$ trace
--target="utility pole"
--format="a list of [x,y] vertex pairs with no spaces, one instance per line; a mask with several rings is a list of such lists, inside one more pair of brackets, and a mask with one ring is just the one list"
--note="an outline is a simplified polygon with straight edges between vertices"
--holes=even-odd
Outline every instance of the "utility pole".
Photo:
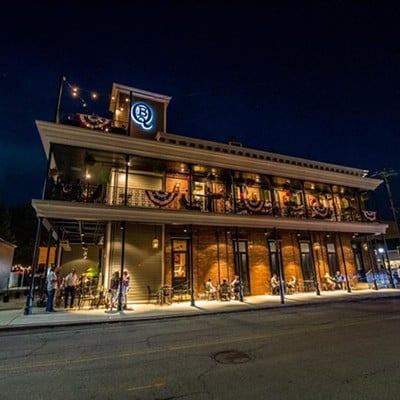
[[378,171],[371,175],[373,177],[379,177],[383,178],[385,183],[391,210],[393,214],[397,236],[398,241],[400,242],[400,230],[398,222],[397,213],[397,211],[395,207],[393,197],[390,186],[388,177],[392,176],[396,176],[398,175],[398,171],[391,169],[387,169],[385,168],[379,171]]
[[60,78],[59,85],[57,100],[55,114],[55,123],[60,123],[60,108],[62,95],[64,83],[66,79],[66,78],[63,74]]

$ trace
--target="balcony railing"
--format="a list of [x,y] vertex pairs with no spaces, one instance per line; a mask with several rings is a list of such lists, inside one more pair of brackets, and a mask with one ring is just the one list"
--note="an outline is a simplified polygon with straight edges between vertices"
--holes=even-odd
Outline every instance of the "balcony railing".
[[220,194],[200,195],[196,194],[189,198],[187,193],[169,192],[158,190],[149,190],[138,188],[128,188],[125,196],[125,187],[96,184],[84,184],[78,182],[69,184],[48,186],[45,195],[45,200],[55,200],[72,202],[93,203],[121,206],[145,208],[174,209],[216,213],[223,213],[261,215],[303,219],[316,219],[349,222],[377,222],[376,213],[372,211],[358,210],[354,208],[343,209],[340,213],[335,214],[335,209],[327,207],[307,207],[303,204],[287,203],[280,206],[265,200],[236,199],[235,201],[226,198]]

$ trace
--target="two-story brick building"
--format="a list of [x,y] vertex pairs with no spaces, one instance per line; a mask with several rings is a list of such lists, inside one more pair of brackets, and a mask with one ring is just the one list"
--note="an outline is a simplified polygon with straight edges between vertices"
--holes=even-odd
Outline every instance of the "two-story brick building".
[[48,170],[43,198],[32,200],[39,219],[52,230],[60,245],[57,261],[65,270],[72,266],[84,268],[94,264],[100,269],[99,282],[107,288],[112,271],[127,269],[131,277],[130,301],[146,300],[148,287],[155,289],[165,284],[188,289],[188,297],[193,301],[204,292],[204,283],[209,277],[216,283],[240,275],[244,296],[271,293],[270,279],[273,272],[287,279],[294,275],[299,283],[298,290],[323,290],[323,275],[340,270],[354,286],[375,264],[370,245],[374,235],[385,233],[386,225],[380,224],[374,211],[367,208],[367,200],[382,181],[368,177],[365,170],[292,157],[244,147],[238,143],[220,143],[167,133],[167,108],[171,98],[113,83],[110,107],[112,118],[80,114],[63,115],[55,122],[36,121],[37,126],[48,160]]

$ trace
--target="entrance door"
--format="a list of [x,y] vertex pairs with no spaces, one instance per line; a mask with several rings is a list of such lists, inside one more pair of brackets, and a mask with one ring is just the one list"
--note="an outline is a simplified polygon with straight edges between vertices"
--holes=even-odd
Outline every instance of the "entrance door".
[[[243,295],[250,295],[250,283],[249,274],[248,259],[247,240],[233,240],[234,251],[235,269],[235,274],[241,276],[242,280],[243,288]],[[240,273],[241,270],[241,274]]]
[[188,239],[172,239],[172,284],[173,288],[183,286],[189,281],[189,264]]

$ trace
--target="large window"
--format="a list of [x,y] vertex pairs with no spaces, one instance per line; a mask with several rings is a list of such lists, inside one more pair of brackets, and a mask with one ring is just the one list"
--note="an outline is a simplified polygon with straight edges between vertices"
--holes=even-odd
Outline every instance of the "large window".
[[[352,248],[355,262],[357,270],[358,278],[362,280],[366,279],[366,275],[365,266],[363,261],[361,243],[357,242],[352,242]],[[369,251],[367,246],[366,245],[366,249],[367,253]]]
[[[275,274],[280,277],[279,264],[280,262],[282,266],[282,262],[281,255],[276,245],[276,241],[274,240],[268,240],[269,257],[270,261],[271,271],[271,275]],[[284,280],[284,275],[283,268],[282,269],[282,277]]]
[[300,250],[301,264],[303,275],[304,282],[305,281],[314,281],[314,276],[313,259],[311,251],[312,251],[311,246],[309,241],[299,241]]
[[328,259],[328,263],[331,276],[334,276],[335,274],[339,269],[338,257],[337,256],[336,247],[334,243],[332,242],[327,242],[326,245]]
[[248,261],[247,240],[242,240],[233,240],[234,255],[235,265],[235,274],[240,276],[242,276],[243,290],[243,294],[247,295],[250,294],[250,287],[249,274]]

